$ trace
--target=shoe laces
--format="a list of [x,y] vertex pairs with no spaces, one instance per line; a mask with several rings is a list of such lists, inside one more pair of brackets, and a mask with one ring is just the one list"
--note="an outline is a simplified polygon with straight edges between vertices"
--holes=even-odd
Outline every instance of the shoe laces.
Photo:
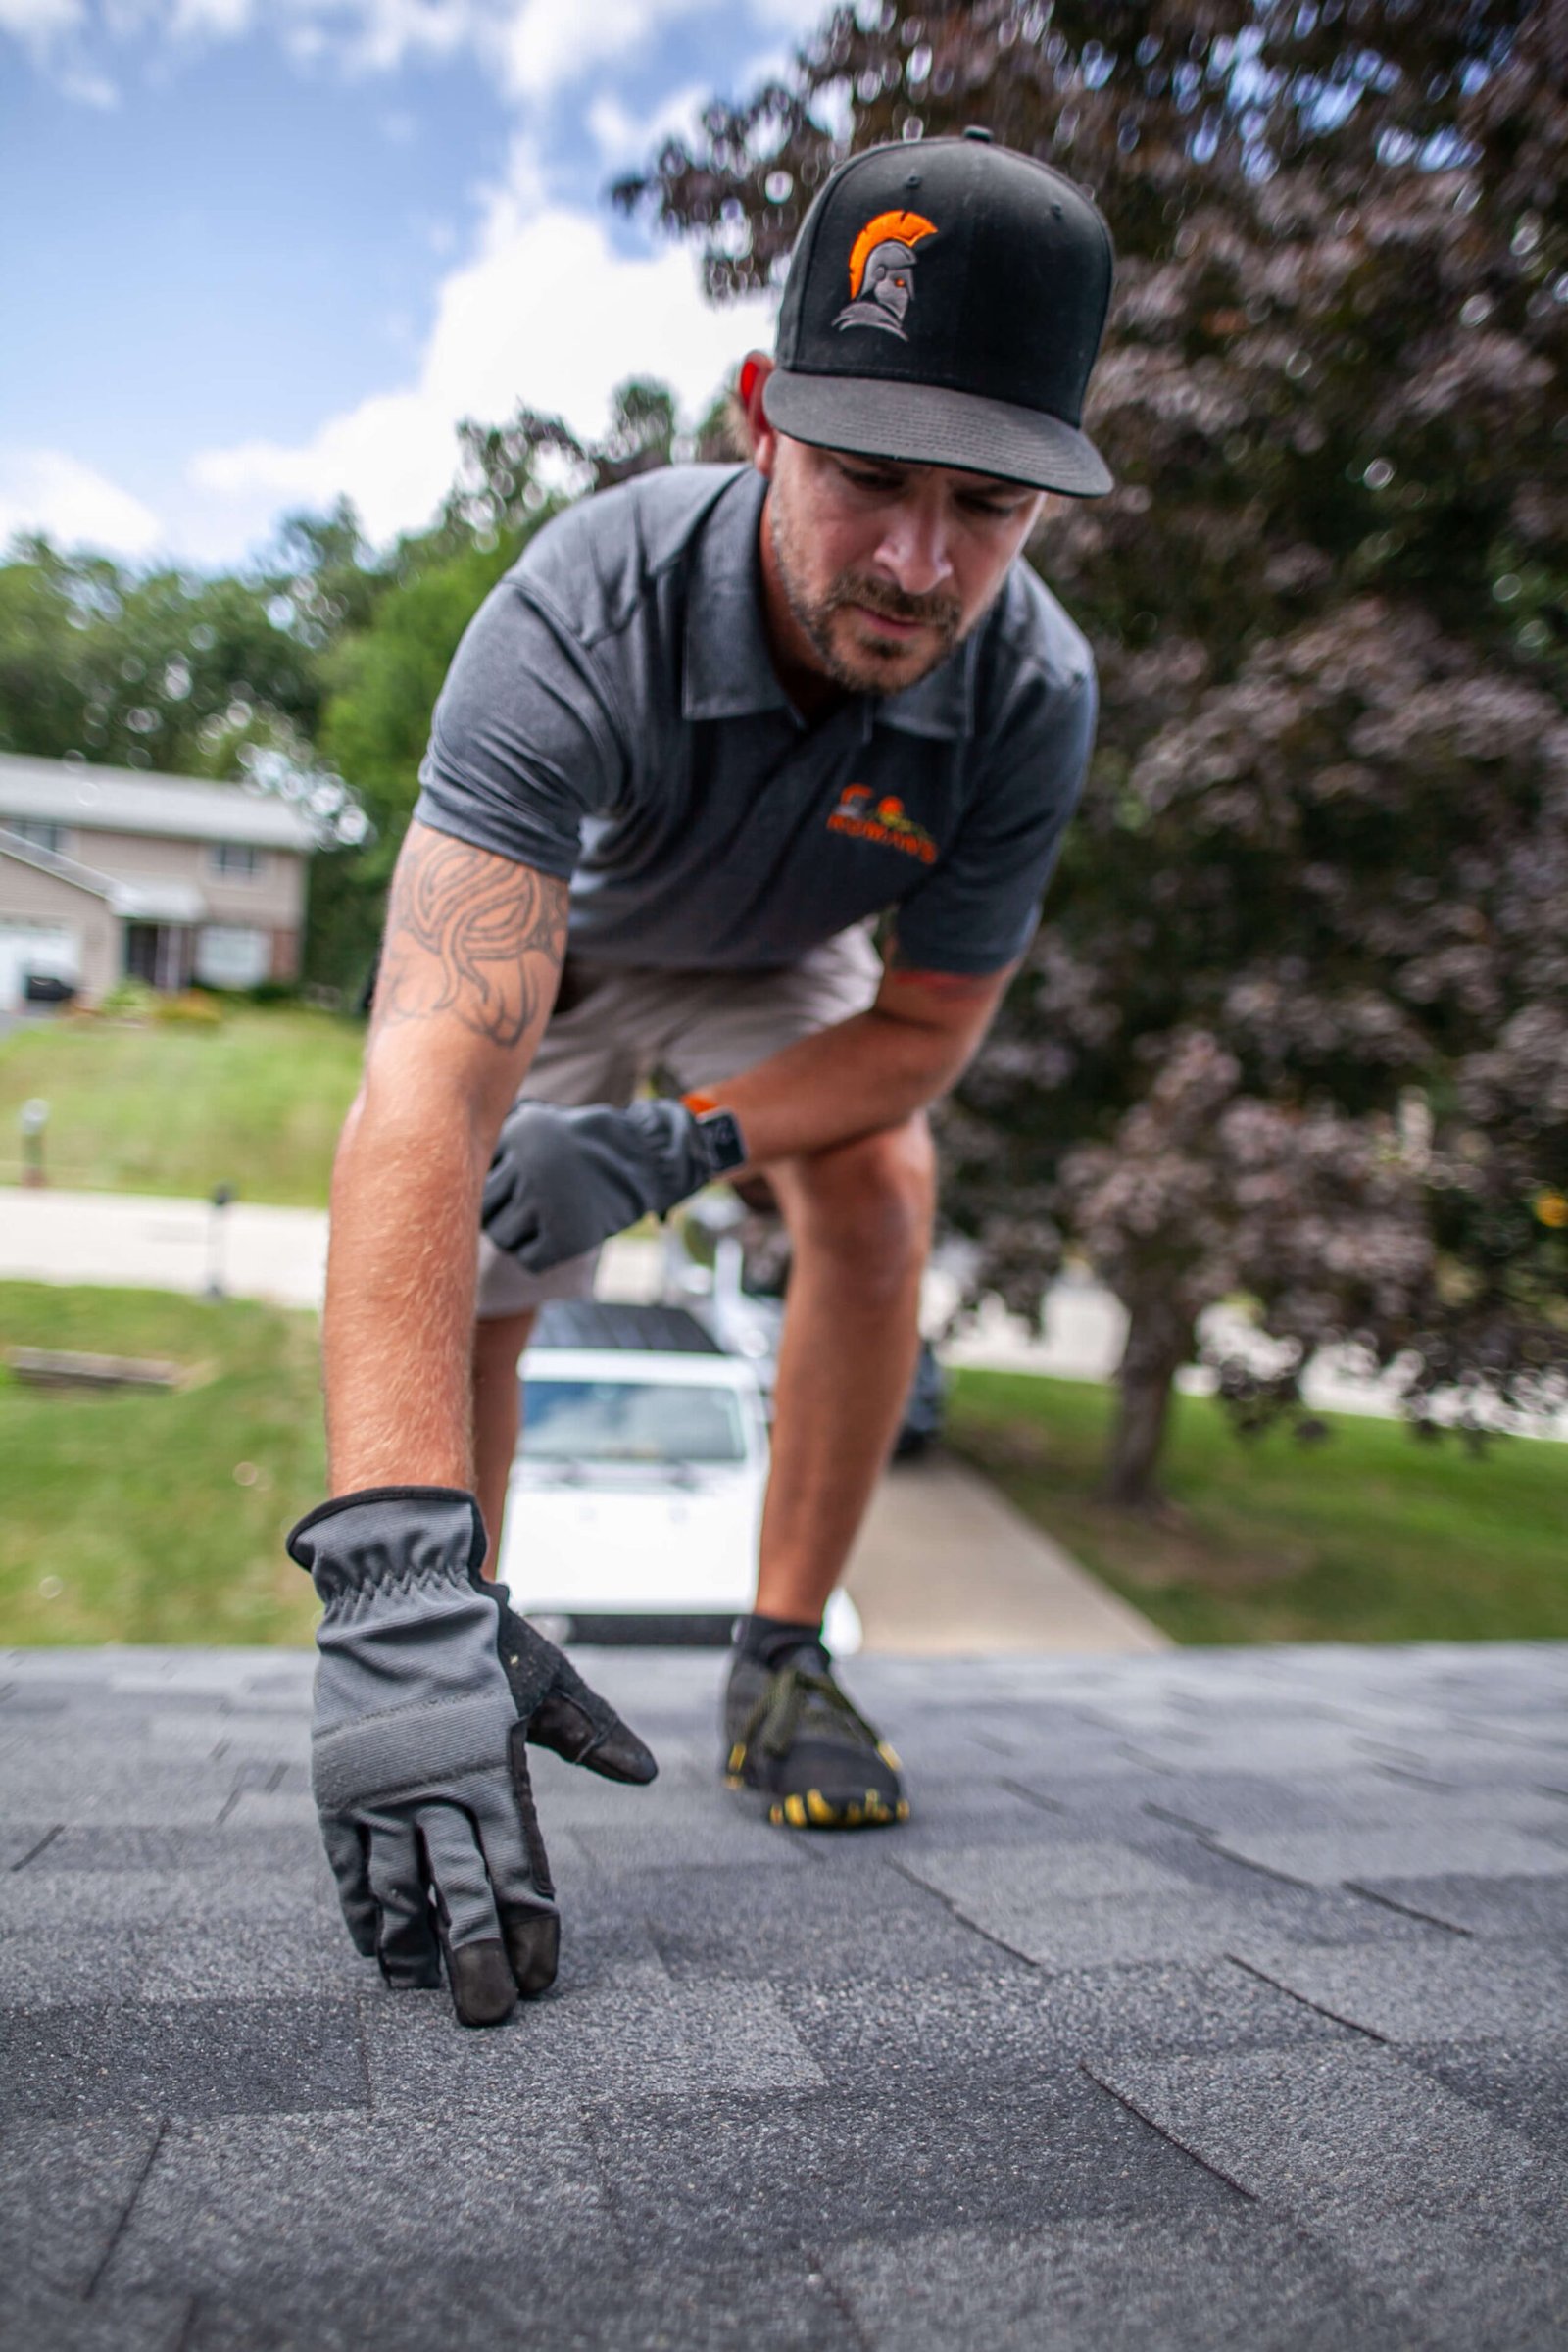
[[793,1664],[776,1669],[752,1710],[741,1737],[740,1746],[750,1749],[755,1740],[765,1754],[778,1759],[788,1753],[802,1728],[811,1728],[814,1716],[823,1731],[851,1732],[869,1748],[879,1748],[879,1736],[836,1683],[828,1669],[815,1671]]

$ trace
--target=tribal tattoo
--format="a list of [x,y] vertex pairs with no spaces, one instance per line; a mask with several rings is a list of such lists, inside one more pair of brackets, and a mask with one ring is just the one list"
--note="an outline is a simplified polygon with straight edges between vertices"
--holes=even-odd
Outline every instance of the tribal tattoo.
[[452,1013],[472,1033],[505,1050],[515,1049],[547,1008],[564,958],[566,933],[567,883],[416,823],[406,840],[395,873],[373,1008],[376,1026]]

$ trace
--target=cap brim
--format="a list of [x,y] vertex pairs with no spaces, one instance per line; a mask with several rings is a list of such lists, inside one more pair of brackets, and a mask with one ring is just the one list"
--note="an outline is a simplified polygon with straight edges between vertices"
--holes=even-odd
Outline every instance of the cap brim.
[[782,434],[810,444],[902,463],[940,465],[1073,496],[1096,497],[1113,489],[1112,475],[1084,432],[1041,412],[944,387],[886,379],[820,375],[774,368],[763,389],[763,409],[768,419]]

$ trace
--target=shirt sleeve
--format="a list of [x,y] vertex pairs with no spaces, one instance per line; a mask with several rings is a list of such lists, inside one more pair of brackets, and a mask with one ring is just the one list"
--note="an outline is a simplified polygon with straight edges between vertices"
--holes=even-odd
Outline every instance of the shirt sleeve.
[[908,969],[979,974],[997,971],[1020,956],[1036,929],[1041,901],[1056,860],[1063,835],[1081,794],[1094,739],[1099,704],[1093,666],[1055,681],[1039,672],[1020,683],[1011,708],[991,743],[978,751],[979,776],[958,832],[928,876],[894,910],[896,959]]
[[538,591],[514,573],[493,589],[462,639],[436,705],[415,815],[433,828],[567,880],[577,863],[584,820],[613,807],[622,794],[628,769],[624,738],[589,651]]

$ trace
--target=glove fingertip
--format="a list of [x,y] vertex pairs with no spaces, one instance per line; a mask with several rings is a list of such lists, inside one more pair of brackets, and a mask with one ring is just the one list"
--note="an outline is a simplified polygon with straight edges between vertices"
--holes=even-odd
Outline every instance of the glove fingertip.
[[512,1973],[524,1999],[538,1996],[553,1985],[560,1966],[561,1921],[559,1911],[541,1908],[512,1909],[502,1905],[500,1915]]
[[448,1946],[447,1957],[451,1994],[457,2018],[466,2028],[500,2025],[511,2015],[518,1996],[518,1985],[505,1945],[498,1938],[486,1938],[456,1947]]
[[602,1777],[628,1785],[647,1786],[658,1778],[659,1768],[656,1758],[643,1741],[623,1724],[618,1724],[583,1761]]

